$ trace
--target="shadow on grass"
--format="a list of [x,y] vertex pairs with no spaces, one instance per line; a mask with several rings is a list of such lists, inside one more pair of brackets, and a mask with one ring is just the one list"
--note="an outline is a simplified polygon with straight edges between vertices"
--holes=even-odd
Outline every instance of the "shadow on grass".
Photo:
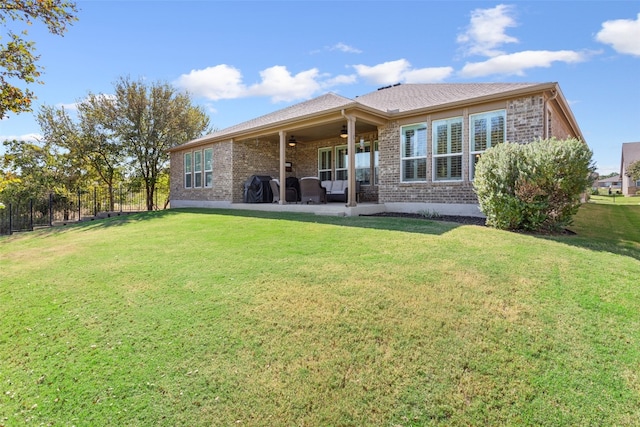
[[343,216],[317,215],[309,213],[253,211],[253,210],[202,208],[176,208],[166,210],[137,213],[90,221],[86,221],[53,228],[51,232],[61,232],[72,229],[93,230],[99,228],[108,228],[122,226],[143,221],[149,221],[187,213],[194,214],[228,216],[280,220],[353,227],[436,235],[441,235],[461,225],[453,222],[433,221],[426,219],[368,216],[359,216],[355,217]]
[[282,220],[362,228],[417,233],[421,234],[440,235],[460,226],[461,224],[451,222],[433,221],[426,219],[373,216],[347,216],[317,215],[310,213],[286,212],[276,212],[245,210],[223,209],[180,208],[171,210],[177,213],[191,213],[212,215],[239,216],[251,218],[256,218]]

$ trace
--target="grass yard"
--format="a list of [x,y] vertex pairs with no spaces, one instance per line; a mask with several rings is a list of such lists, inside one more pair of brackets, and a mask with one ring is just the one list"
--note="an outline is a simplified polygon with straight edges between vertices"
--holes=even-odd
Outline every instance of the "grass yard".
[[318,426],[529,425],[533,426],[640,425],[640,206],[586,205],[577,214],[573,235],[537,236],[434,221],[383,217],[319,217],[311,215],[192,209],[151,212],[0,238],[0,425],[111,426]]

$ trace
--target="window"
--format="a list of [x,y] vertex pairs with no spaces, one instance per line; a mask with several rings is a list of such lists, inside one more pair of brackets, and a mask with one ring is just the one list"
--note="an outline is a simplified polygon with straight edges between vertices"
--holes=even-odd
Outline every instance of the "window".
[[192,186],[192,153],[185,153],[184,156],[184,172],[185,176],[184,181],[185,188],[191,188]]
[[402,127],[401,134],[401,176],[403,182],[426,181],[426,133],[427,129],[425,124],[418,124],[420,125],[406,126]]
[[320,148],[318,157],[319,161],[318,165],[319,175],[319,179],[322,181],[332,180],[332,148]]
[[505,127],[506,119],[506,110],[500,110],[492,112],[470,115],[470,176],[472,180],[473,178],[476,164],[485,150],[500,143],[504,143],[506,139],[506,131]]
[[210,188],[213,186],[213,148],[209,148],[204,150],[204,186]]
[[374,184],[378,185],[379,171],[379,151],[378,140],[374,141]]
[[371,185],[371,147],[370,142],[366,142],[363,140],[358,144],[356,146],[355,165],[356,177],[356,181],[360,181],[364,185]]
[[194,165],[194,187],[197,188],[202,187],[202,151],[196,151],[193,153]]
[[434,121],[432,127],[433,159],[434,181],[445,180],[462,180],[462,117],[450,119]]
[[336,162],[335,166],[336,176],[336,180],[348,180],[348,165],[347,146],[339,146],[335,148],[336,152]]

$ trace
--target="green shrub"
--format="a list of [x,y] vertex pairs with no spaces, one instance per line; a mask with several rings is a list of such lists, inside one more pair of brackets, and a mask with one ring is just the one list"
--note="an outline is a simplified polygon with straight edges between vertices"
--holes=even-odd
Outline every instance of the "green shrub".
[[591,183],[590,173],[594,170],[591,159],[592,153],[586,144],[576,139],[559,140],[550,138],[523,145],[506,143],[495,146],[486,151],[477,164],[474,185],[482,212],[487,216],[487,225],[502,229],[537,231],[558,231],[570,223],[580,204],[580,195],[585,192]]

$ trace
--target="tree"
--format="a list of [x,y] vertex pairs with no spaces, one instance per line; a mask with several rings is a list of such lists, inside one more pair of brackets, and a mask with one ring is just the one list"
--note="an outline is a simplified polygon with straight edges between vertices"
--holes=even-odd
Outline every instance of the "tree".
[[592,153],[586,144],[576,139],[558,140],[553,138],[522,145],[516,144],[500,144],[487,150],[480,159],[477,165],[474,186],[482,212],[487,216],[487,225],[503,229],[538,231],[559,231],[565,226],[570,224],[580,205],[580,197],[591,184],[592,174],[595,168],[592,162]]
[[86,99],[78,103],[78,124],[74,123],[64,109],[58,109],[47,106],[42,107],[38,117],[39,124],[46,140],[66,150],[70,158],[74,159],[74,167],[96,177],[96,179],[107,186],[109,198],[109,209],[114,210],[115,201],[114,190],[117,181],[121,176],[122,165],[124,160],[123,149],[118,138],[110,128],[109,114],[112,108],[112,101],[108,96],[89,94]]
[[[31,102],[35,95],[28,88],[22,89],[11,83],[16,80],[20,80],[26,84],[35,83],[42,83],[39,79],[42,69],[37,63],[39,56],[35,54],[35,43],[24,39],[28,34],[26,29],[17,34],[10,30],[7,31],[8,41],[0,46],[0,119],[4,118],[9,111],[16,113],[31,111]],[[68,26],[78,19],[75,15],[77,11],[75,3],[67,0],[3,0],[0,4],[0,23],[6,27],[7,19],[22,21],[27,25],[31,25],[35,21],[40,21],[45,24],[51,34],[63,36]]]
[[5,151],[0,163],[5,175],[12,178],[7,184],[0,195],[1,199],[6,202],[34,199],[43,199],[51,192],[67,196],[79,178],[70,167],[71,158],[60,151],[52,144],[45,141],[32,142],[18,140],[4,141]]
[[634,180],[640,180],[640,160],[639,160],[630,164],[629,168],[627,171],[627,175],[633,179]]
[[147,86],[142,80],[134,81],[128,78],[120,78],[115,85],[115,98],[111,104],[112,107],[109,118],[113,130],[120,140],[127,156],[131,158],[133,165],[144,182],[146,194],[147,210],[154,210],[154,196],[159,177],[167,169],[169,158],[167,149],[184,142],[203,135],[209,129],[209,120],[202,108],[192,106],[190,95],[176,92],[174,88],[167,84],[158,82]]

